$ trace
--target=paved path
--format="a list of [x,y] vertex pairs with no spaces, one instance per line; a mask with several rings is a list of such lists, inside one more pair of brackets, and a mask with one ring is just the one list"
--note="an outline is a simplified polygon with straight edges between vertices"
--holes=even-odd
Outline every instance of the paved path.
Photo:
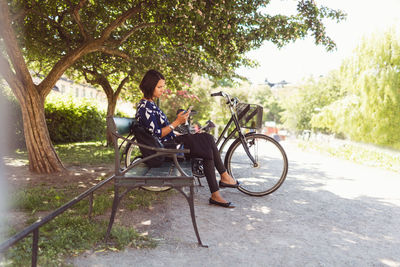
[[197,247],[187,205],[181,196],[177,195],[168,200],[163,221],[154,225],[151,232],[162,240],[156,249],[128,249],[122,252],[87,253],[73,260],[73,264],[79,266],[247,266],[400,266],[400,174],[363,166],[346,161],[331,158],[314,153],[307,153],[297,150],[295,146],[283,143],[287,152],[290,164],[287,179],[280,189],[271,195],[258,198],[247,196],[233,189],[224,189],[222,195],[239,206],[234,209],[225,209],[207,205],[209,193],[207,188],[203,188],[196,194],[195,205],[200,233],[203,241],[211,247],[207,249]]

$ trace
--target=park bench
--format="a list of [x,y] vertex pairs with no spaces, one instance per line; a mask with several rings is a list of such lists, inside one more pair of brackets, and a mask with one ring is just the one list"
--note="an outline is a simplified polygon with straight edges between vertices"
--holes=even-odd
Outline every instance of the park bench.
[[[149,146],[133,141],[135,139],[125,137],[130,131],[132,125],[136,121],[132,118],[107,117],[107,125],[112,134],[115,153],[114,197],[110,219],[106,235],[107,242],[113,224],[120,201],[127,193],[136,188],[173,188],[182,194],[188,202],[193,226],[199,245],[204,247],[208,247],[202,244],[198,230],[196,220],[194,206],[194,177],[192,173],[191,162],[178,160],[178,155],[191,152],[187,149],[176,149],[158,148]],[[124,152],[124,146],[120,146],[122,142],[155,151],[155,154],[137,160],[127,167],[121,165],[121,158]],[[165,161],[160,167],[149,167],[144,163],[148,160],[158,156],[163,156],[170,159]]]

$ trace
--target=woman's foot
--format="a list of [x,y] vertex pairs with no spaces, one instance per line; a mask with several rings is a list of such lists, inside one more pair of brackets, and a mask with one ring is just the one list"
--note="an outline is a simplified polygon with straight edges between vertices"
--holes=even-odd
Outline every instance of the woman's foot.
[[216,201],[211,198],[209,200],[209,204],[211,204],[227,208],[235,208],[235,206],[232,202],[228,202],[224,203]]
[[237,188],[239,186],[239,182],[237,182],[232,176],[231,177],[227,171],[221,174],[221,178],[219,184],[220,187],[226,187]]
[[223,203],[227,203],[229,202],[225,200],[221,195],[219,190],[211,194],[211,198],[209,199],[211,199],[218,202]]
[[228,208],[234,208],[235,206],[234,204],[225,200],[221,195],[219,191],[215,191],[217,192],[212,193],[210,200],[209,198],[209,203],[215,205]]

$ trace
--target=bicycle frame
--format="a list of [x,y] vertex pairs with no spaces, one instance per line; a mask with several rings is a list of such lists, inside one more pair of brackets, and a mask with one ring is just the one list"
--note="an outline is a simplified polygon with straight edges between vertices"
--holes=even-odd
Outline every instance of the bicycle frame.
[[[252,162],[255,167],[257,164],[256,160],[254,158],[251,154],[247,145],[246,141],[245,136],[242,132],[235,107],[237,103],[236,104],[237,101],[230,98],[230,96],[225,93],[221,92],[214,95],[218,95],[226,97],[228,101],[227,104],[229,105],[230,111],[232,115],[230,119],[226,125],[224,129],[218,138],[216,142],[217,147],[219,146],[219,151],[221,153],[227,142],[229,140],[234,136],[237,131],[238,134],[240,139],[246,153],[249,158]],[[235,127],[228,135],[224,140],[225,135],[228,131],[232,124],[232,122],[235,126]],[[221,143],[222,139],[223,140],[223,141],[220,147],[219,145]]]

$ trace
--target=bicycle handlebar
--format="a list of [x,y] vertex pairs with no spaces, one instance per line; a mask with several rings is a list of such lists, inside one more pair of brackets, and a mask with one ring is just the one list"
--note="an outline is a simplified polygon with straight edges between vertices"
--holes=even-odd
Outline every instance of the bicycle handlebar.
[[227,100],[227,104],[228,104],[233,107],[235,107],[238,102],[239,102],[239,99],[235,97],[236,98],[231,98],[230,95],[222,91],[219,91],[221,92],[213,93],[211,95],[212,97],[217,96],[222,96],[226,98]]
[[212,93],[211,95],[212,97],[217,96],[221,96],[225,97],[228,101],[229,102],[231,102],[231,98],[230,95],[222,91],[219,92],[215,93]]
[[217,96],[223,96],[222,92],[223,93],[221,90],[220,92],[214,93],[211,94],[212,97]]

